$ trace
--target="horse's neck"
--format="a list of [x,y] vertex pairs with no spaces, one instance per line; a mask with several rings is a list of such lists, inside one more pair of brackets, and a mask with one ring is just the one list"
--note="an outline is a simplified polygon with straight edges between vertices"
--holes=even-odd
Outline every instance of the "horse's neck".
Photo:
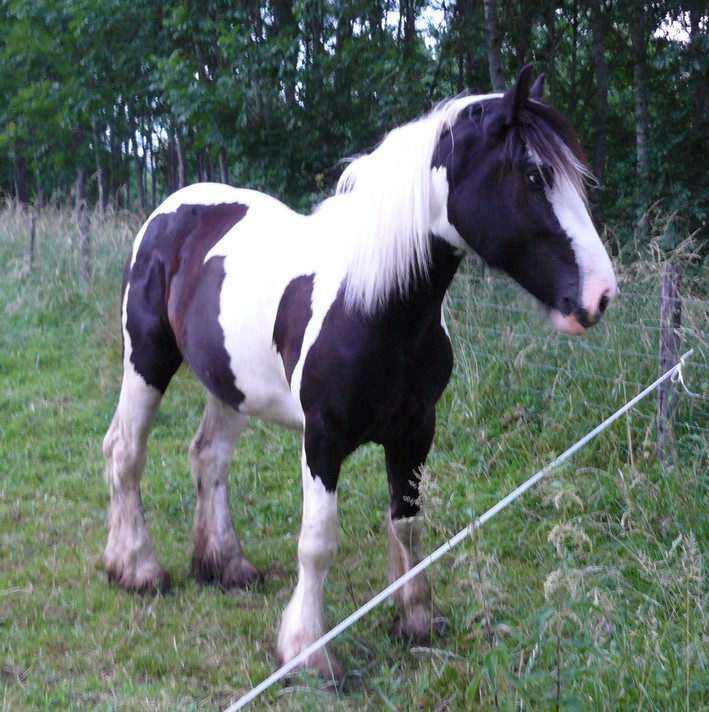
[[447,242],[440,238],[433,238],[431,252],[431,263],[426,277],[417,277],[411,287],[405,299],[393,299],[385,311],[389,320],[400,327],[405,327],[409,324],[414,329],[428,318],[440,321],[440,309],[447,290],[461,262],[462,254],[458,252]]

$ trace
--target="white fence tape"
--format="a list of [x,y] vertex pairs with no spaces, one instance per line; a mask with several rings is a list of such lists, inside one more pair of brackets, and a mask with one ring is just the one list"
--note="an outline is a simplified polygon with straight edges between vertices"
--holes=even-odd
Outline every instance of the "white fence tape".
[[306,660],[311,655],[348,628],[372,609],[441,557],[528,490],[552,470],[569,458],[653,391],[669,378],[684,384],[682,369],[686,359],[692,355],[693,349],[682,355],[677,364],[670,369],[604,421],[542,469],[449,540],[361,607],[246,694],[224,712],[235,712],[243,707]]

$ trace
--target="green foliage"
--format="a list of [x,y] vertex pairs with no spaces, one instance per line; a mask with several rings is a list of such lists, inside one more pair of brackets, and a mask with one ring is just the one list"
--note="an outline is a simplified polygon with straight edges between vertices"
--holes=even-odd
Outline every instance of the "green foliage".
[[[70,199],[78,169],[92,177],[88,187],[92,202],[145,209],[186,181],[220,179],[273,193],[297,208],[308,210],[336,181],[339,160],[374,146],[386,131],[425,112],[439,99],[465,91],[481,93],[489,89],[483,3],[391,2],[275,0],[259,3],[181,0],[165,6],[151,0],[111,1],[12,0],[0,6],[0,190],[25,202]],[[657,2],[652,4],[563,1],[498,3],[503,68],[508,82],[530,60],[547,76],[549,98],[571,118],[602,180],[599,205],[620,243],[630,243],[639,213],[674,215],[673,231],[666,233],[663,249],[672,249],[697,230],[706,239],[706,216],[709,211],[707,95],[707,16],[702,4]],[[640,181],[636,167],[635,64],[642,63],[648,76],[649,186]],[[607,91],[600,85],[596,48],[600,46],[607,69]],[[642,51],[634,51],[630,32],[635,21],[642,33]]]

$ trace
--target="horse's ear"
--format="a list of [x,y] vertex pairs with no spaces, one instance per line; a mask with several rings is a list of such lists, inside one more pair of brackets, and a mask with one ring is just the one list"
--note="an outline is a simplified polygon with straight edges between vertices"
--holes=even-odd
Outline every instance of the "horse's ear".
[[529,99],[533,81],[533,65],[528,63],[520,72],[514,86],[507,90],[502,97],[494,113],[486,124],[486,133],[494,139],[499,138],[506,129],[517,124],[522,111]]
[[545,89],[545,74],[543,73],[538,76],[530,90],[529,97],[530,99],[538,101],[544,101]]

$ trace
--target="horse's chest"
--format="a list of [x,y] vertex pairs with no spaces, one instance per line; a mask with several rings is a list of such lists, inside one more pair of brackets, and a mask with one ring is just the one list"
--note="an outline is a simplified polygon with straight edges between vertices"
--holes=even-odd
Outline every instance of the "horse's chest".
[[447,384],[452,366],[450,342],[440,322],[433,322],[414,335],[401,333],[393,326],[387,327],[347,317],[336,302],[324,321],[319,337],[313,344],[305,358],[300,396],[306,416],[328,419],[343,424],[355,442],[383,439],[390,430],[432,408]]

